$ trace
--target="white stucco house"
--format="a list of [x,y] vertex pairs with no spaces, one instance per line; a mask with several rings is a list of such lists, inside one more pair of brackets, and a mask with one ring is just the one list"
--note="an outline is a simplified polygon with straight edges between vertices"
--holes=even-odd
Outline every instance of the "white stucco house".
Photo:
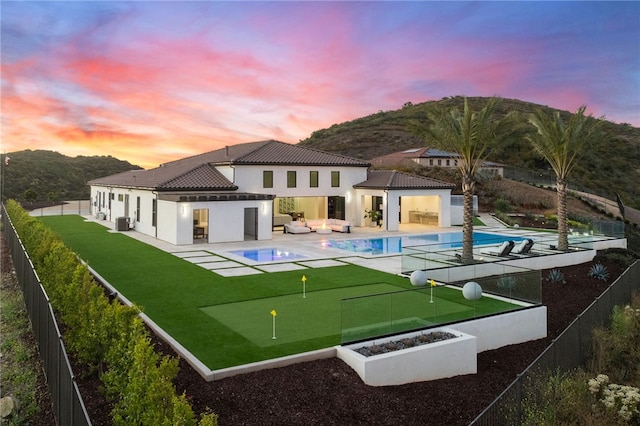
[[401,223],[429,223],[444,227],[451,225],[451,191],[455,185],[407,173],[389,170],[371,171],[369,162],[272,140],[240,144],[171,162],[149,170],[134,170],[90,181],[92,214],[116,224],[116,230],[132,229],[176,245],[191,244],[200,241],[215,243],[222,242],[271,239],[274,228],[297,218],[312,219],[340,219],[350,221],[354,228],[367,225],[363,212],[372,209],[382,212],[384,230],[397,231]]

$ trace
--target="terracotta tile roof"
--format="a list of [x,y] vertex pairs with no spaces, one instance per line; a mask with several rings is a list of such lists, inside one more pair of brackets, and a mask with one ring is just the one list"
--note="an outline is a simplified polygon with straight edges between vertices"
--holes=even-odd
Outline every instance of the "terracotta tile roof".
[[197,189],[234,190],[239,188],[232,183],[223,175],[219,171],[207,164],[203,164],[161,184],[159,188],[166,190],[186,190]]
[[132,187],[160,190],[234,190],[238,188],[217,170],[214,166],[227,164],[240,165],[298,165],[369,167],[369,163],[364,161],[272,140],[235,145],[190,157],[166,163],[156,168],[148,170],[137,170],[92,180],[87,184],[109,186]]
[[366,181],[354,185],[354,188],[373,189],[454,189],[455,185],[445,182],[417,175],[407,173],[395,170],[369,170]]
[[202,164],[195,167],[169,167],[163,166],[149,170],[135,170],[92,180],[87,183],[90,185],[98,185],[120,187],[131,187],[144,189],[165,190],[233,190],[238,188],[217,170],[207,164]]
[[369,167],[369,163],[365,161],[295,145],[273,140],[253,142],[230,146],[165,164],[165,166],[171,166],[175,164],[196,164],[207,163],[215,165],[230,164],[241,165],[312,165],[335,166],[346,166]]

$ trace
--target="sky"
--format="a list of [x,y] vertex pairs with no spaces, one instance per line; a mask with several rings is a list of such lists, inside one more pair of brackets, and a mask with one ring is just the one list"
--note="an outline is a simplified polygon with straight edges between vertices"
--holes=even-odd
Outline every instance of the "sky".
[[518,99],[573,112],[585,104],[588,114],[640,127],[640,2],[548,1],[539,2],[383,1],[262,1],[258,2],[170,1],[5,1],[0,1],[2,153],[41,148],[69,155],[109,155],[150,169],[168,161],[240,143],[270,139],[296,143],[310,136],[312,132],[374,113],[402,108],[406,102],[419,103],[451,96],[495,96]]

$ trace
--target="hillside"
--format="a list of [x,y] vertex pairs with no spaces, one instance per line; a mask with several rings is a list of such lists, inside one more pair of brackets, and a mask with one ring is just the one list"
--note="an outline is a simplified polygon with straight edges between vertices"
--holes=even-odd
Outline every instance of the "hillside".
[[[411,120],[425,120],[427,107],[434,104],[445,108],[456,107],[462,109],[464,97],[451,97],[440,100],[416,104],[409,103],[394,111],[384,111],[316,131],[308,138],[300,141],[299,145],[357,158],[368,159],[411,148],[425,146],[425,142],[408,131],[407,126]],[[640,182],[640,129],[627,124],[618,124],[605,121],[602,127],[604,137],[601,143],[590,151],[580,160],[571,176],[570,184],[576,188],[583,188],[615,200],[615,194],[619,193],[626,205],[640,208],[640,194],[637,182]],[[525,170],[532,171],[539,170],[548,175],[548,164],[536,154],[526,140],[514,140],[500,146],[489,153],[488,159],[508,165],[513,172]],[[523,122],[527,115],[539,108],[550,113],[555,110],[546,106],[510,99],[502,99],[497,112],[502,115],[514,110],[523,115]],[[488,98],[468,98],[472,110],[478,110],[484,106]],[[562,117],[568,119],[570,112],[560,111]]]
[[10,159],[8,166],[4,167],[4,155],[2,160],[3,174],[3,199],[15,199],[19,201],[25,201],[25,191],[30,190],[35,191],[36,201],[89,199],[89,188],[86,184],[89,180],[129,170],[140,169],[140,167],[110,156],[87,156],[69,157],[56,152],[44,150],[26,150],[6,154]]

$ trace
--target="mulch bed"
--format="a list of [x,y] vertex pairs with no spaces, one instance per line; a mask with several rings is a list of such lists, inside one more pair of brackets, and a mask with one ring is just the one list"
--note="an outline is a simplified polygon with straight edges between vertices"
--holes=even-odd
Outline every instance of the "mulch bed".
[[[543,283],[543,302],[548,308],[548,338],[478,353],[478,373],[434,381],[387,387],[372,387],[365,385],[353,370],[337,358],[308,362],[286,367],[255,372],[211,382],[204,381],[184,360],[180,360],[180,372],[175,384],[179,393],[185,392],[196,413],[212,411],[218,414],[220,425],[398,425],[418,425],[431,424],[466,425],[494,400],[544,349],[556,337],[624,270],[614,262],[602,261],[611,275],[607,283],[587,276],[592,262],[559,269],[564,273],[566,284]],[[100,382],[82,376],[78,381],[94,426],[110,425],[109,406],[99,392]],[[156,348],[165,353],[175,355],[169,346],[159,339],[153,338]],[[31,423],[35,425],[51,424],[45,420]],[[3,263],[7,261],[6,256],[2,256]],[[82,369],[74,367],[77,372]]]

